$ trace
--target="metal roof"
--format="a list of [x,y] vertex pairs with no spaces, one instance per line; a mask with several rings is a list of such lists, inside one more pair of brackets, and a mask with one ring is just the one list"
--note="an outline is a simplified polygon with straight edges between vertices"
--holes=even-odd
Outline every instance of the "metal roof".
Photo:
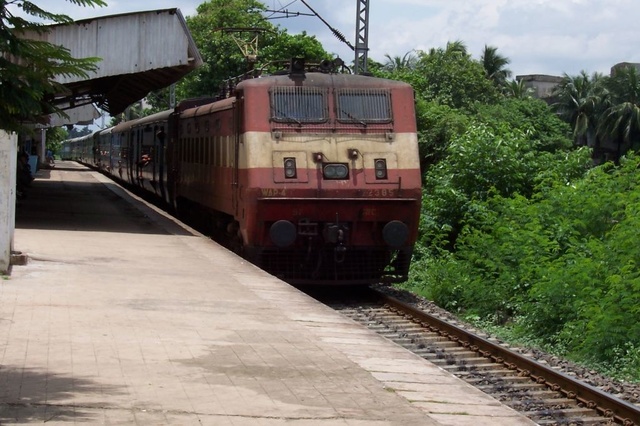
[[100,111],[92,104],[88,104],[68,109],[63,112],[67,115],[53,114],[49,115],[47,121],[50,127],[59,127],[59,126],[75,124],[82,125],[88,125],[93,123],[95,119],[99,118],[101,115]]
[[57,76],[56,81],[62,83],[71,91],[71,95],[61,93],[57,95],[54,102],[60,108],[64,109],[94,102],[112,115],[121,113],[132,103],[146,96],[149,92],[169,86],[202,64],[202,59],[179,8],[165,9],[106,16],[76,21],[71,24],[50,25],[48,32],[40,36],[32,36],[67,48],[75,58],[97,57],[101,58],[96,72],[92,72],[88,80],[72,76],[68,77]]

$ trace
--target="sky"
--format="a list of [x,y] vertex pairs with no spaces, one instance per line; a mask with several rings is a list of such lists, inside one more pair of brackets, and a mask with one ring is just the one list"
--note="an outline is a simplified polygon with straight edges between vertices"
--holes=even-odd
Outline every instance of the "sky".
[[[411,51],[443,47],[450,41],[463,41],[472,57],[479,59],[485,45],[497,47],[498,53],[510,59],[508,67],[514,76],[531,74],[564,75],[577,75],[580,71],[609,73],[612,65],[621,62],[640,62],[640,0],[369,0],[369,58],[384,63],[387,56],[400,57]],[[184,16],[193,16],[202,0],[105,0],[108,6],[99,8],[81,7],[64,0],[32,0],[42,8],[78,19],[156,9],[179,8]],[[271,19],[272,23],[287,29],[291,35],[305,31],[319,40],[326,50],[351,63],[356,55],[347,45],[337,39],[319,17],[302,15],[290,18]],[[328,23],[343,34],[351,44],[355,46],[357,9],[358,0],[305,0]],[[299,0],[261,0],[271,10],[287,10],[292,14],[299,12],[307,14],[312,12]]]

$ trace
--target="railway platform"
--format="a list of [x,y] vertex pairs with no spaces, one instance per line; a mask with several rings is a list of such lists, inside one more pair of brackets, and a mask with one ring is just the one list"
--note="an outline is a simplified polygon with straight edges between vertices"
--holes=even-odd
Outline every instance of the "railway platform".
[[245,261],[133,195],[99,173],[73,162],[58,161],[54,170],[39,170],[26,198],[18,201],[14,247],[28,260],[25,265],[13,265],[11,274],[0,279],[0,424],[45,423],[55,425],[74,423],[121,425],[347,425],[351,426],[414,425],[530,425],[534,423],[436,366],[368,330]]

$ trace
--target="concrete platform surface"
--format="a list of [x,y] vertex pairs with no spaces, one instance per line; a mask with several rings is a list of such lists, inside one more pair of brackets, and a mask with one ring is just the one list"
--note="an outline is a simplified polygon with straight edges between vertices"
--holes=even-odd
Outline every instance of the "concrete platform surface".
[[344,317],[225,250],[198,233],[144,203],[98,173],[71,162],[58,162],[55,169],[39,171],[26,199],[19,202],[16,215],[15,248],[29,257],[25,266],[13,266],[11,274],[0,279],[0,424],[46,423],[52,425],[75,423],[118,425],[341,425],[362,426],[403,425],[527,425],[533,423],[435,366]]

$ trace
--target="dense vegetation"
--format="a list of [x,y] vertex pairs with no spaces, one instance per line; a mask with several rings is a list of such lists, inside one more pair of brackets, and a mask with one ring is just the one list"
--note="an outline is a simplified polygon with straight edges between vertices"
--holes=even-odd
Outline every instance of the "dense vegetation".
[[[582,143],[589,128],[597,136],[631,148],[638,142],[630,112],[639,107],[626,96],[617,95],[626,106],[621,108],[612,97],[614,87],[640,88],[634,79],[635,71],[618,73],[615,77],[601,77],[606,97],[570,104],[573,77],[566,76],[557,91],[557,104],[552,107],[541,101],[530,98],[517,82],[508,81],[508,69],[501,73],[487,69],[486,55],[499,56],[490,46],[479,61],[469,57],[462,43],[456,41],[445,48],[416,53],[414,58],[392,58],[375,68],[377,74],[411,82],[417,93],[420,151],[424,175],[423,210],[418,247],[408,288],[476,323],[500,328],[502,334],[528,344],[539,345],[580,362],[591,364],[621,378],[640,380],[640,274],[637,241],[640,205],[640,159],[631,153],[599,166],[594,166],[593,151]],[[590,126],[574,117],[601,110],[601,115],[590,114]],[[599,105],[591,111],[586,105]],[[614,111],[621,112],[615,121]]]

